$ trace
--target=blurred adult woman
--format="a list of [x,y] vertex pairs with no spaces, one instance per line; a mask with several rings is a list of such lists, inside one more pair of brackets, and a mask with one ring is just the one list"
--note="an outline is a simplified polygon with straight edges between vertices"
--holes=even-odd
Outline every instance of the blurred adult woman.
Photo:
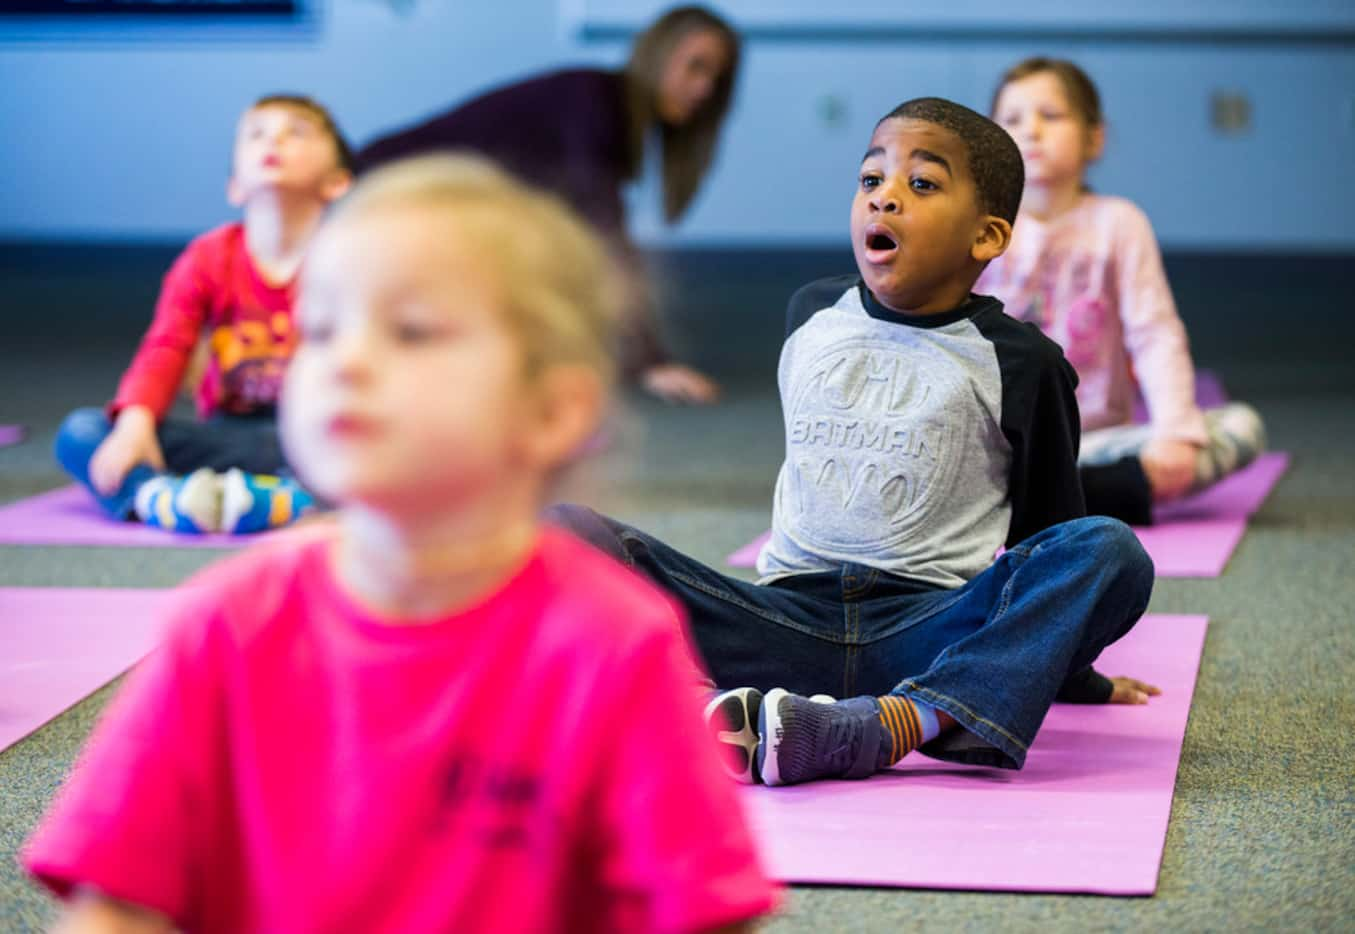
[[[688,208],[708,168],[730,103],[740,58],[740,38],[726,22],[703,7],[687,6],[667,11],[636,38],[627,65],[620,71],[580,68],[547,72],[488,92],[414,126],[377,139],[358,153],[359,171],[389,160],[435,150],[469,148],[486,154],[526,180],[556,192],[610,239],[625,261],[637,267],[641,261],[626,231],[623,186],[640,174],[649,139],[657,136],[662,160],[663,213],[667,223],[675,223]],[[620,357],[625,373],[659,396],[674,401],[711,402],[719,389],[708,377],[671,359],[657,335],[649,287],[638,287]]]

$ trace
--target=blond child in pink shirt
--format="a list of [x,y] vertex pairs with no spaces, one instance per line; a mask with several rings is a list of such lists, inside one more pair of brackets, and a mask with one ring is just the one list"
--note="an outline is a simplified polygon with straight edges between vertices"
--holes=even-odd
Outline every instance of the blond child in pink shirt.
[[[1080,378],[1077,393],[1082,420],[1081,475],[1089,512],[1108,514],[1139,525],[1151,523],[1151,505],[1202,489],[1250,462],[1264,447],[1264,431],[1257,412],[1239,402],[1203,413],[1194,402],[1194,373],[1186,332],[1175,306],[1152,229],[1144,213],[1127,199],[1092,193],[1085,184],[1086,171],[1104,146],[1104,125],[1097,89],[1081,69],[1067,61],[1034,57],[1015,66],[1005,74],[994,97],[991,117],[1013,135],[1022,153],[1027,181],[1010,248],[986,268],[974,290],[998,297],[1012,316],[1033,322],[1061,345]],[[1147,404],[1151,422],[1136,426],[1131,419],[1137,383]]]
[[393,165],[369,176],[321,229],[304,269],[298,312],[301,340],[286,377],[281,422],[286,451],[307,485],[339,507],[334,520],[260,547],[208,570],[180,592],[164,645],[131,676],[23,856],[30,871],[71,903],[67,931],[692,931],[744,926],[773,907],[776,891],[761,870],[737,800],[701,722],[695,668],[676,606],[638,576],[536,518],[551,478],[595,431],[606,393],[617,300],[600,243],[557,202],[477,161],[434,158]]

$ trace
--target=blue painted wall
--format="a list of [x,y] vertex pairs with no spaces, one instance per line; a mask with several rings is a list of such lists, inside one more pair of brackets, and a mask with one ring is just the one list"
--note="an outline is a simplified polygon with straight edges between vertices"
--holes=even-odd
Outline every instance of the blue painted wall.
[[[1010,63],[1035,52],[1065,55],[1081,62],[1101,85],[1110,125],[1108,153],[1091,178],[1097,189],[1126,195],[1145,207],[1167,248],[1355,251],[1355,42],[1330,37],[1284,37],[1255,32],[1226,39],[1087,31],[1052,40],[1016,34],[945,31],[911,36],[906,29],[758,32],[748,42],[744,77],[716,168],[687,220],[671,231],[658,222],[652,181],[631,192],[634,227],[643,242],[668,245],[809,246],[841,242],[857,162],[875,118],[906,97],[935,93],[984,109],[995,78]],[[262,93],[282,89],[309,92],[330,104],[355,141],[428,113],[476,91],[540,68],[577,62],[617,63],[625,56],[626,40],[609,32],[590,39],[567,27],[557,0],[412,0],[404,13],[383,0],[319,0],[310,20],[292,28],[66,22],[0,21],[0,139],[4,139],[5,171],[0,174],[0,238],[179,240],[231,216],[222,193],[233,125],[240,108]],[[1220,135],[1210,125],[1210,96],[1217,91],[1244,94],[1251,102],[1252,127],[1242,135]]]

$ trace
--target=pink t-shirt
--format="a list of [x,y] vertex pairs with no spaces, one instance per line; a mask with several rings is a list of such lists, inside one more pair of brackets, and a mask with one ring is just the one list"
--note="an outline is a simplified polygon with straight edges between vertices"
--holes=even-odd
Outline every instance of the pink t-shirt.
[[179,593],[166,642],[138,668],[104,718],[73,775],[23,854],[29,870],[62,895],[78,883],[163,912],[188,931],[364,932],[501,931],[692,931],[751,918],[772,909],[777,893],[762,871],[733,785],[701,723],[696,670],[676,608],[649,584],[563,532],[546,528],[531,559],[496,594],[452,617],[406,625],[386,624],[351,601],[332,576],[326,536],[269,544],[214,567]]
[[1156,437],[1202,443],[1207,440],[1203,418],[1194,400],[1194,374],[1186,333],[1175,306],[1152,228],[1143,212],[1126,199],[1088,193],[1071,210],[1046,223],[1022,214],[1015,225],[1012,243],[1005,254],[989,264],[973,289],[999,298],[1010,316],[1032,322],[1060,345],[1079,375],[1078,398],[1084,431],[1131,423],[1136,380],[1144,395]]
[[171,406],[199,340],[205,340],[208,348],[207,366],[195,395],[199,418],[221,413],[246,414],[276,405],[285,369],[295,349],[296,336],[293,324],[295,281],[276,285],[265,281],[248,252],[243,224],[231,222],[194,239],[167,272],[151,324],[110,405],[111,414],[133,404],[145,405],[162,418]]

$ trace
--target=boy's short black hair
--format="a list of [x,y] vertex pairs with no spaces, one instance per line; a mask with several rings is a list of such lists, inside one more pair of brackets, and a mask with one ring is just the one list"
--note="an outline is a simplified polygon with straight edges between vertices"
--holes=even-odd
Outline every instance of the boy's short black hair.
[[312,115],[318,120],[333,142],[339,166],[349,174],[353,174],[355,169],[355,160],[353,151],[328,109],[312,98],[304,95],[289,93],[273,93],[261,97],[251,105],[250,110],[275,105],[295,107]]
[[1024,183],[1024,169],[1021,154],[1015,142],[1008,132],[986,117],[968,108],[945,99],[930,97],[913,99],[901,104],[879,121],[895,118],[920,120],[940,126],[954,133],[966,148],[970,171],[974,179],[981,211],[1014,222],[1020,204]]

